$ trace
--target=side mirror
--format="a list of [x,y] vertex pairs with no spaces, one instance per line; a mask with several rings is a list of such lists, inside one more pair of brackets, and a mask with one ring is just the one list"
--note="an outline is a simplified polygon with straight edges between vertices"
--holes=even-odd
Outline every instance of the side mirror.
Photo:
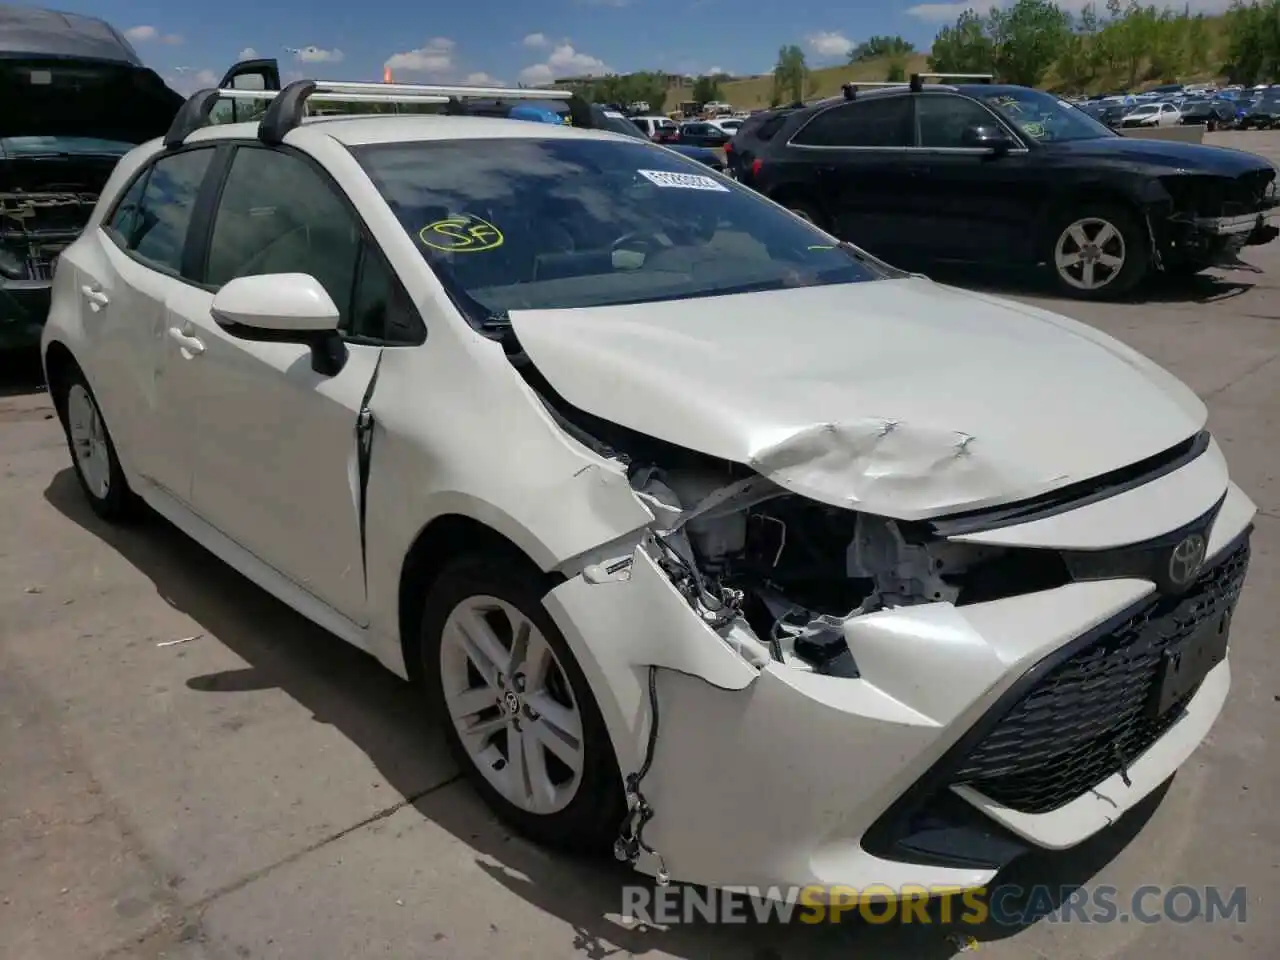
[[1012,146],[1012,142],[1004,130],[994,125],[978,125],[966,129],[962,137],[962,141],[965,147],[985,149],[996,155],[1007,153]]
[[234,334],[250,339],[305,343],[311,346],[313,370],[330,377],[340,371],[346,359],[346,348],[338,329],[340,318],[339,310],[323,286],[313,276],[297,273],[240,276],[223,285],[214,297],[211,312],[215,320],[231,327]]
[[233,279],[220,288],[213,301],[212,312],[218,321],[257,330],[299,335],[298,339],[305,340],[311,335],[336,331],[339,323],[339,311],[327,292],[315,278],[306,274],[290,273],[244,276]]

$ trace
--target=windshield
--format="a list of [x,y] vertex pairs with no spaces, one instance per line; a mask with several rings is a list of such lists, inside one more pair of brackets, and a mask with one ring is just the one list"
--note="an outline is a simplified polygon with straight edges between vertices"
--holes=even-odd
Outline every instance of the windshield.
[[1047,93],[1027,88],[1006,88],[1000,92],[982,96],[983,100],[999,112],[1027,136],[1040,142],[1062,142],[1118,136],[1114,132],[1085,112]]
[[0,137],[0,157],[13,158],[28,156],[71,155],[94,156],[122,156],[136,145],[120,141],[85,137],[32,136],[10,137]]
[[554,138],[378,144],[354,148],[354,153],[420,251],[463,310],[476,319],[503,316],[508,310],[586,307],[724,295],[734,293],[875,280],[890,275],[887,269],[730,180],[709,173],[705,166],[653,145],[630,140]]

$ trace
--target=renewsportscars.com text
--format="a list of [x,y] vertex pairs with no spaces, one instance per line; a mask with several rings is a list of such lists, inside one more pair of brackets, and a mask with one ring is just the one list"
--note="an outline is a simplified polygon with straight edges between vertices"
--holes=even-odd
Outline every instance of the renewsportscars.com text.
[[817,924],[846,922],[995,925],[1021,927],[1035,922],[1105,924],[1110,923],[1246,923],[1247,888],[1144,885],[1126,893],[1113,886],[1065,887],[1004,885],[960,891],[954,888],[884,887],[725,888],[715,889],[674,886],[656,888],[636,885],[623,887],[622,919],[654,926],[669,926],[685,923],[796,923]]

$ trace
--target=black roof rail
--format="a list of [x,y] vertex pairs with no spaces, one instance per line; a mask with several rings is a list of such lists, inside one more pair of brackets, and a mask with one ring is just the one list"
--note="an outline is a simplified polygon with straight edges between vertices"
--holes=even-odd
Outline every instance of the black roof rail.
[[163,142],[166,149],[172,149],[182,145],[188,135],[208,124],[208,119],[215,104],[220,99],[221,91],[213,88],[199,90],[185,101],[174,118],[164,136]]

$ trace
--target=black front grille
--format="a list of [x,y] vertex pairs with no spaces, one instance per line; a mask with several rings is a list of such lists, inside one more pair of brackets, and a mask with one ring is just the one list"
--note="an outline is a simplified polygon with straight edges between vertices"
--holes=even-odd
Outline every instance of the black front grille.
[[1198,625],[1234,607],[1250,560],[1247,540],[1199,580],[1187,594],[1153,600],[1142,611],[1050,669],[968,753],[949,783],[968,785],[1008,808],[1034,814],[1046,813],[1067,804],[1125,767],[1163,735],[1182,714],[1181,705],[1154,719],[1148,709],[1155,690],[1163,651],[1189,635]]

